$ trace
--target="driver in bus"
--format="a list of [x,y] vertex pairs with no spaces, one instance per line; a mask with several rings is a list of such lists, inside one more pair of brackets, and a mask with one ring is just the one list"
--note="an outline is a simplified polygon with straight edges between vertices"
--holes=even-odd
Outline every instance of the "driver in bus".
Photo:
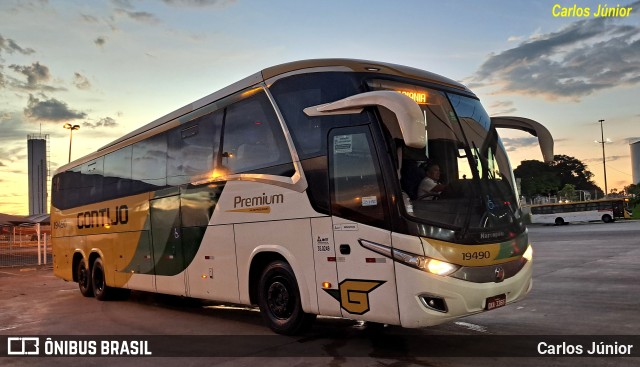
[[432,200],[436,199],[445,188],[445,186],[439,182],[440,178],[440,166],[434,163],[429,163],[426,168],[426,176],[420,183],[418,189],[418,194],[417,196],[419,200]]

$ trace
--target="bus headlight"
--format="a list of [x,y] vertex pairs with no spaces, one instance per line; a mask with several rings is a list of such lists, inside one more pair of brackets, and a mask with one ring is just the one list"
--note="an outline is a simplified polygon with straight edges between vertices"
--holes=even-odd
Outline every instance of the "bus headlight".
[[358,239],[359,242],[363,247],[408,266],[433,274],[443,276],[447,276],[458,270],[460,266],[443,261],[392,248],[384,245],[361,239]]
[[409,266],[419,269],[432,274],[443,276],[447,276],[453,273],[460,268],[460,266],[443,261],[394,249],[393,252],[393,258],[397,261]]
[[533,252],[532,247],[529,243],[529,245],[527,249],[523,255],[523,259],[524,257],[527,261],[531,261],[533,256]]

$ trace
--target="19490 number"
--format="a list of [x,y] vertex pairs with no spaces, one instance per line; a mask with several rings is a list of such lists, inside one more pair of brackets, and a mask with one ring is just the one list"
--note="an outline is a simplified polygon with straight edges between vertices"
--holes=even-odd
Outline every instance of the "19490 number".
[[462,257],[464,261],[473,260],[477,260],[488,259],[492,256],[491,255],[489,251],[482,251],[478,252],[466,252],[462,253]]

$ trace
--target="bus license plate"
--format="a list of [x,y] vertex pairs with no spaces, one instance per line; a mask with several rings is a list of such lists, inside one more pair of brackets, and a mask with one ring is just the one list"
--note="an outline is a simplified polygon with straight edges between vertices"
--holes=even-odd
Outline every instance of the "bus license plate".
[[486,305],[485,310],[492,310],[496,308],[502,307],[506,305],[506,296],[505,294],[501,294],[496,296],[490,297],[486,299]]

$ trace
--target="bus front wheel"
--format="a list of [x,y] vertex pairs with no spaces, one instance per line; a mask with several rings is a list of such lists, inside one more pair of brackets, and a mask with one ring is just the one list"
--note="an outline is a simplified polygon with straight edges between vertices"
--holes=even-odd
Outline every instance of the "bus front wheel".
[[610,223],[614,220],[613,219],[609,214],[606,214],[602,216],[602,221],[605,223]]
[[259,282],[258,297],[258,301],[261,314],[268,326],[276,333],[287,335],[293,335],[299,333],[308,328],[315,319],[315,315],[305,313],[302,308],[300,294],[295,276],[291,267],[287,262],[281,261],[274,261],[268,265],[263,271]]
[[89,270],[84,259],[83,259],[78,262],[78,264],[76,269],[76,273],[79,287],[81,294],[85,297],[92,297],[94,294],[93,289],[93,285]]
[[555,225],[561,225],[565,224],[565,220],[564,222],[563,218],[559,217],[555,219]]

